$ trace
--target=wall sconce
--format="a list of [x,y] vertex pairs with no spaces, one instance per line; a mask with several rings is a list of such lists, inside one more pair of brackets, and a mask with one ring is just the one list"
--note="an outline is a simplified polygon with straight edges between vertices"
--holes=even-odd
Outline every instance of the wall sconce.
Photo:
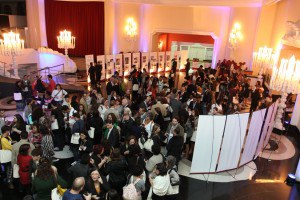
[[128,18],[126,21],[125,29],[126,39],[129,41],[136,41],[137,31],[137,24],[133,18]]
[[164,42],[160,40],[158,44],[158,47],[159,51],[162,51],[163,43]]
[[237,49],[238,44],[243,37],[241,31],[241,25],[239,23],[235,23],[232,30],[231,30],[229,38],[229,48],[234,51]]

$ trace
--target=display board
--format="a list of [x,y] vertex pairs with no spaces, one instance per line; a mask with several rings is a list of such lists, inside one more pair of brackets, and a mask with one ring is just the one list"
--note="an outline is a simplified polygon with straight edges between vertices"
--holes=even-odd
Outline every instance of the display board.
[[166,53],[166,57],[165,61],[166,59],[165,64],[165,71],[168,72],[170,71],[172,66],[171,57],[171,51],[167,51]]
[[164,72],[165,70],[165,52],[159,52],[158,55],[158,72]]
[[223,134],[225,124],[226,116],[217,116],[203,115],[199,115],[198,122],[198,126],[197,130],[199,130],[197,134],[195,145],[194,152],[193,160],[191,168],[191,173],[206,173],[215,172],[218,160],[219,152]]
[[143,54],[142,52],[142,63],[141,64],[143,69],[144,67],[147,71],[148,73],[149,71],[148,65],[149,61],[149,53],[148,52],[144,52]]
[[150,71],[151,75],[152,73],[156,73],[157,71],[158,57],[157,52],[151,52],[150,55]]
[[125,77],[129,76],[131,69],[131,53],[126,53],[123,55],[124,61],[124,76],[127,76]]
[[121,54],[115,54],[114,57],[115,67],[115,71],[118,72],[120,77],[124,76],[123,75],[123,55]]
[[252,160],[256,152],[256,148],[258,143],[263,123],[264,118],[266,111],[266,109],[261,109],[263,110],[260,110],[253,112],[249,128],[248,133],[246,137],[246,142],[244,148],[244,149],[240,163],[240,166]]
[[132,56],[132,65],[135,65],[137,70],[138,69],[140,68],[140,53],[139,52],[137,53],[133,53]]
[[175,51],[174,53],[174,57],[173,57],[177,62],[177,70],[181,69],[180,68],[181,58],[181,52],[179,51]]
[[226,124],[223,141],[222,142],[220,156],[217,170],[218,172],[227,170],[237,168],[245,136],[248,122],[249,114],[250,113],[245,113],[243,114],[239,114],[227,115]]
[[113,74],[114,76],[114,70],[115,72],[114,65],[114,56],[112,55],[106,55],[106,79],[109,79]]
[[105,66],[105,55],[99,55],[95,58],[97,58],[97,62],[101,63],[99,64],[102,65],[101,80],[105,80],[106,79],[105,74],[106,67]]
[[88,78],[88,84],[90,81],[90,79],[88,71],[89,71],[90,63],[94,63],[94,55],[85,55],[85,61],[86,67],[86,71]]

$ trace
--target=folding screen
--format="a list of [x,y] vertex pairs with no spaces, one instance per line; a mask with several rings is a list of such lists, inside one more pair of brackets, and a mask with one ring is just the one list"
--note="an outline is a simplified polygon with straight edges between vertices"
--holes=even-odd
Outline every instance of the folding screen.
[[[272,116],[273,111],[274,107],[274,104],[272,104],[267,110],[265,121],[263,127],[263,128],[259,141],[256,151],[255,158],[261,153],[264,147],[264,143],[269,127],[269,123]],[[274,127],[270,127],[271,129]]]
[[275,121],[274,122],[275,118],[277,112],[278,102],[277,100],[276,102],[271,105],[275,108],[273,108],[271,118],[270,116],[269,126],[264,142],[263,148],[268,144],[270,136],[273,130],[273,128]]
[[130,75],[131,67],[132,60],[131,59],[131,53],[126,53],[123,55],[124,61],[124,76],[128,76]]
[[224,128],[225,124],[226,116],[199,115],[198,122],[197,134],[194,151],[193,160],[190,173],[204,173],[215,172],[216,167],[218,159],[220,146],[221,144]]
[[171,63],[172,65],[171,60],[171,53],[172,52],[168,51],[166,53],[166,64],[165,71],[167,72],[171,70]]
[[241,166],[253,160],[254,156],[256,152],[256,148],[258,143],[261,130],[263,123],[264,118],[266,111],[266,109],[261,109],[263,110],[260,110],[253,112],[247,136],[246,137],[246,142],[244,148],[244,149],[241,160],[239,165]]
[[240,157],[241,152],[247,127],[249,115],[249,113],[243,113],[245,114],[240,114],[228,115],[226,121],[226,125],[223,139],[221,149],[220,156],[217,169],[218,172],[231,169],[237,168]]

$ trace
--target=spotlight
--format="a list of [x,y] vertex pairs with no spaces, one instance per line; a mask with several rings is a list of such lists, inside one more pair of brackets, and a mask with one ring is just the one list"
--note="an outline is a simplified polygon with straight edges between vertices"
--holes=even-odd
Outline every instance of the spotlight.
[[285,185],[292,186],[295,184],[296,180],[296,178],[294,174],[288,174],[288,175],[285,181],[283,181],[287,184]]

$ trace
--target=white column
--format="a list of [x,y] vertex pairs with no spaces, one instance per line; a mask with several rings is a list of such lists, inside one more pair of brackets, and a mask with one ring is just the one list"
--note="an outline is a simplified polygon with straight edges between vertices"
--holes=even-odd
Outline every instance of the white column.
[[28,33],[29,37],[27,39],[27,47],[30,48],[34,48],[36,49],[42,46],[47,46],[46,28],[45,21],[45,17],[44,0],[26,0],[27,19]]
[[297,96],[295,104],[292,115],[291,121],[290,124],[296,126],[300,131],[300,95],[297,95]]

